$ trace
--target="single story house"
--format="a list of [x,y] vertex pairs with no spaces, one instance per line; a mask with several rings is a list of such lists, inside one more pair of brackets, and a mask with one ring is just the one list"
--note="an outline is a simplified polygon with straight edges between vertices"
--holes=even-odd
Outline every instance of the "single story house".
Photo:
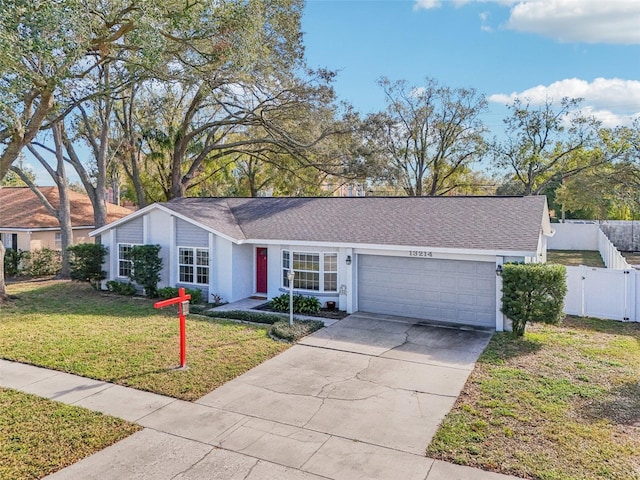
[[158,243],[163,263],[160,286],[180,286],[202,289],[210,300],[215,293],[230,302],[253,296],[262,296],[269,299],[289,291],[288,272],[294,270],[294,292],[318,297],[322,303],[333,300],[341,310],[379,313],[463,324],[502,330],[500,265],[509,261],[546,262],[546,237],[552,234],[545,196],[524,197],[355,197],[287,198],[182,198],[150,205],[126,217],[92,232],[109,250],[105,268],[110,280],[125,280],[131,266],[126,254],[133,245]]
[[[47,210],[39,199],[29,187],[1,187],[0,192],[0,239],[7,249],[31,251],[47,248],[61,250],[61,237],[58,219]],[[88,234],[95,229],[92,205],[88,196],[70,190],[71,218],[74,244],[94,241]],[[130,214],[132,210],[112,204],[107,204],[107,222],[113,222]],[[57,186],[38,187],[41,192],[54,208],[59,208],[59,196]]]

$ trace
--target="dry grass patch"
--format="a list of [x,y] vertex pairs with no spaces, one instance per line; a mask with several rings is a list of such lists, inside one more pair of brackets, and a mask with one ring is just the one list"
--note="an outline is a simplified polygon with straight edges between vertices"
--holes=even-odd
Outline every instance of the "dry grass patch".
[[445,460],[527,478],[544,479],[640,479],[640,325],[601,320],[568,317],[561,326],[531,324],[524,339],[516,339],[505,333],[497,333],[479,360],[454,408],[445,419],[428,450],[427,455]]
[[638,252],[621,252],[629,264],[634,265],[640,265],[640,253]]
[[585,251],[563,250],[547,250],[547,262],[569,266],[577,266],[584,265],[590,267],[597,267],[604,268],[605,266],[599,251]]
[[95,291],[85,284],[62,281],[49,281],[8,285],[9,292],[19,298],[2,307],[2,317],[0,321],[0,354],[2,358],[37,365],[166,395],[186,400],[194,400],[271,357],[287,349],[289,345],[272,340],[268,335],[268,328],[200,317],[189,317],[187,321],[187,371],[174,370],[179,362],[179,341],[178,322],[174,307],[156,311],[149,300],[116,296]]
[[8,389],[0,388],[0,480],[14,480],[42,478],[71,464],[128,436],[142,427],[108,416]]

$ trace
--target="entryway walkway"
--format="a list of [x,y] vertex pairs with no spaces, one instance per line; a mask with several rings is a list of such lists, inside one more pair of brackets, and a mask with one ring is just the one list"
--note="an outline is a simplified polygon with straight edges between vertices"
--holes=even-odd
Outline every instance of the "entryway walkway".
[[0,360],[0,385],[110,414],[143,425],[145,429],[53,475],[51,479],[204,479],[396,479],[447,480],[464,479],[491,480],[514,478],[434,460],[424,456],[424,451],[441,420],[451,407],[491,334],[386,321],[361,315],[353,315],[307,338],[299,344],[192,403],[45,369]]

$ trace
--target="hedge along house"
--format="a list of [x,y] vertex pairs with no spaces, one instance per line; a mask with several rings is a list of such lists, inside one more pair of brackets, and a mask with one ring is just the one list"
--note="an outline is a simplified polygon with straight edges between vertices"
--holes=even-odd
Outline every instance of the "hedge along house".
[[333,300],[341,310],[377,313],[492,328],[503,330],[503,317],[500,311],[501,285],[499,266],[508,261],[546,262],[546,237],[552,234],[545,196],[525,197],[401,197],[243,198],[183,198],[151,205],[93,232],[108,249],[106,268],[110,280],[125,280],[131,266],[126,254],[134,244],[160,244],[163,263],[160,286],[182,286],[202,289],[209,300],[214,293],[231,302],[253,296],[274,297],[289,291],[288,271],[294,269],[294,292],[318,297],[322,304]]

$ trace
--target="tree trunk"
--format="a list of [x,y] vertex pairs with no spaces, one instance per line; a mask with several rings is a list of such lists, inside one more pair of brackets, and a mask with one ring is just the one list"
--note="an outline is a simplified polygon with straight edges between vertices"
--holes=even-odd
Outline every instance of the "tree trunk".
[[58,188],[59,198],[59,205],[57,215],[61,231],[61,240],[62,262],[60,277],[66,279],[70,278],[70,269],[68,247],[73,244],[73,236],[71,218],[71,213],[69,195],[69,187],[65,169],[64,148],[60,123],[55,123],[52,128],[55,146],[57,161],[56,177],[54,179]]
[[0,305],[8,300],[8,297],[6,293],[5,275],[4,268],[4,262],[5,254],[6,250],[2,241],[0,239]]

